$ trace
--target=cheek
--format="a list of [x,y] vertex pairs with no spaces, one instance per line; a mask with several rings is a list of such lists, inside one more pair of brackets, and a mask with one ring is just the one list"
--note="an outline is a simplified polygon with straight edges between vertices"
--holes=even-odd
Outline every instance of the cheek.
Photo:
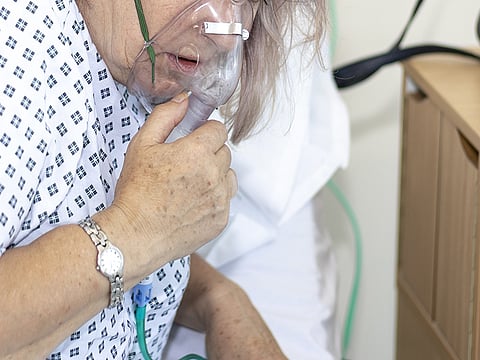
[[173,1],[159,1],[144,1],[143,10],[144,10],[145,18],[149,33],[150,38],[154,37],[164,26],[180,13],[186,6],[192,2],[179,0]]
[[139,29],[128,31],[129,29],[125,28],[125,31],[118,32],[117,31],[109,50],[102,55],[114,78],[122,84],[126,84],[130,71],[136,58],[143,46],[143,40]]

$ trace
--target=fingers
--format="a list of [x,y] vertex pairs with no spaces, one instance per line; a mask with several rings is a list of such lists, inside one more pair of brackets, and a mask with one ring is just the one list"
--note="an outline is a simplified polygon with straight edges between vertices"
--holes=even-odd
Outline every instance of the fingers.
[[218,121],[214,120],[209,120],[203,125],[197,129],[193,131],[190,136],[195,138],[198,141],[208,146],[210,150],[215,153],[223,147],[226,142],[228,137],[227,130],[224,124]]
[[215,154],[216,161],[218,162],[220,168],[219,169],[220,173],[225,174],[225,179],[230,199],[234,197],[238,190],[238,183],[236,174],[234,170],[230,168],[231,164],[231,151],[229,147],[224,144]]
[[231,161],[232,157],[231,156],[231,152],[228,146],[224,144],[215,154],[216,160],[220,167],[220,171],[225,174],[229,169],[231,165]]
[[181,93],[168,102],[160,105],[156,106],[139,132],[146,143],[145,145],[151,145],[164,143],[167,138],[172,131],[174,127],[178,125],[184,117],[188,106],[188,93]]
[[238,182],[236,174],[234,170],[230,168],[227,172],[226,177],[227,184],[230,184],[229,188],[231,189],[230,195],[230,199],[232,199],[236,194],[238,190]]

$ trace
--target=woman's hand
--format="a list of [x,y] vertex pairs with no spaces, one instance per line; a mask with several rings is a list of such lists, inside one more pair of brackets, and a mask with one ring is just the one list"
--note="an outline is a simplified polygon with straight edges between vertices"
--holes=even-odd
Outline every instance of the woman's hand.
[[244,291],[205,262],[202,258],[194,254],[191,258],[191,274],[190,281],[177,314],[176,321],[181,324],[199,331],[206,332],[206,345],[209,360],[229,359],[262,360],[282,360],[287,359],[284,355],[263,320],[250,301]]
[[[183,118],[188,101],[167,103],[157,108],[130,144],[116,192],[113,206],[92,216],[97,220],[112,242],[122,250],[125,260],[124,277],[125,289],[132,287],[147,275],[169,261],[189,253],[219,233],[227,223],[230,199],[236,191],[236,178],[230,167],[230,152],[225,145],[226,131],[222,123],[211,121],[185,138],[171,144],[162,143],[176,124]],[[58,226],[28,245],[9,249],[0,259],[0,310],[0,358],[13,359],[45,358],[50,351],[74,331],[109,303],[110,287],[108,280],[95,269],[96,249],[87,235],[77,224]]]
[[[237,189],[236,176],[230,168],[231,154],[225,143],[227,139],[227,132],[224,125],[216,121],[210,121],[187,136],[172,143],[163,143],[173,129],[185,115],[188,103],[186,94],[181,94],[169,103],[157,106],[143,126],[129,144],[123,169],[116,188],[113,204],[107,211],[108,221],[99,220],[104,230],[119,247],[134,247],[136,266],[143,267],[143,272],[152,271],[170,260],[192,253],[199,247],[219,234],[227,224],[229,212],[230,201]],[[117,237],[123,237],[127,241],[118,245]]]

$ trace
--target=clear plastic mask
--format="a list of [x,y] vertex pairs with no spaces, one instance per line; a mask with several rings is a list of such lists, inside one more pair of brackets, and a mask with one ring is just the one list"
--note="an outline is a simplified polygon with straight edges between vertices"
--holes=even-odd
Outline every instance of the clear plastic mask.
[[[156,104],[164,103],[183,91],[191,91],[189,108],[186,118],[193,117],[190,122],[205,120],[215,108],[225,103],[233,93],[239,81],[243,56],[243,43],[249,36],[247,28],[251,27],[254,13],[251,3],[246,0],[197,0],[182,11],[150,40],[145,42],[144,46],[137,57],[128,79],[127,86],[132,93],[136,95],[149,113]],[[188,131],[193,130],[194,124],[188,125],[183,120],[184,126],[189,126]]]

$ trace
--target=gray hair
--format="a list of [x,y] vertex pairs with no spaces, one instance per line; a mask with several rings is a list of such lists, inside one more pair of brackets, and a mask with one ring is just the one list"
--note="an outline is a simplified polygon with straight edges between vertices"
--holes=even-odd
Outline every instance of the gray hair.
[[[294,31],[296,40],[300,33],[301,41],[300,45],[313,47],[313,53],[321,62],[320,44],[325,32],[326,22],[326,9],[325,0],[257,0],[259,7],[250,33],[250,37],[245,46],[243,67],[239,86],[236,92],[229,102],[220,110],[224,116],[231,135],[231,141],[236,144],[252,135],[260,118],[264,112],[267,101],[275,102],[275,88],[277,80],[283,69],[289,52],[294,45],[293,40]],[[295,20],[302,18],[301,24]]]

